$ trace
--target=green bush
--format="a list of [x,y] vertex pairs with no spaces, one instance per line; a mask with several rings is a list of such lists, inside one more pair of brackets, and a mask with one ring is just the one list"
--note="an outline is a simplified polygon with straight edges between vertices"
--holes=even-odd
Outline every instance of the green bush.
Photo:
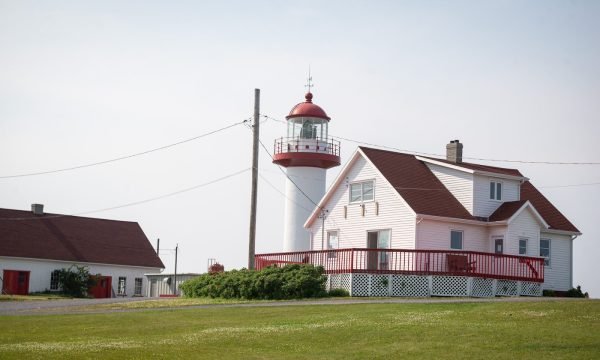
[[88,268],[84,266],[73,265],[67,269],[65,268],[58,270],[58,284],[61,292],[67,295],[75,297],[87,297],[88,288],[95,285],[95,280],[90,275]]
[[331,297],[346,297],[350,296],[349,292],[345,289],[339,288],[335,288],[330,290],[329,289],[328,295]]
[[565,295],[567,297],[584,298],[588,298],[589,296],[587,292],[583,293],[579,284],[577,287],[578,288],[573,288],[567,291]]
[[187,297],[196,297],[252,299],[267,299],[272,300],[320,297],[326,296],[325,287],[326,278],[322,267],[302,264],[293,264],[282,267],[268,267],[258,271],[244,269],[210,274],[204,274],[181,284],[180,288]]

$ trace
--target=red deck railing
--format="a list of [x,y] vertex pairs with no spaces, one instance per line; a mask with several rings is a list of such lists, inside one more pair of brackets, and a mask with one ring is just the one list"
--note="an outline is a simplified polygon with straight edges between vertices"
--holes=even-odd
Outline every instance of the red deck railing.
[[501,279],[540,282],[544,282],[544,259],[539,257],[531,257],[468,251],[420,250],[351,248],[345,249],[263,254],[255,255],[255,263],[257,270],[271,265],[282,266],[288,264],[300,264],[305,263],[323,266],[326,274],[355,273],[432,275],[444,275],[467,276]]

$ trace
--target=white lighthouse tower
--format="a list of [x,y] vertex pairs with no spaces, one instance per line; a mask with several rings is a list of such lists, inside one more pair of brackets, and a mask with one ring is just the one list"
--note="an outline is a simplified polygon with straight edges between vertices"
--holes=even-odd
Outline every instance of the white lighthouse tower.
[[339,141],[334,141],[328,137],[328,126],[330,119],[322,108],[312,102],[313,96],[310,90],[305,96],[305,101],[294,106],[287,117],[287,136],[275,140],[274,163],[286,167],[286,196],[284,230],[284,251],[289,252],[310,250],[310,235],[303,225],[316,205],[325,194],[326,186],[326,169],[340,165],[340,150]]

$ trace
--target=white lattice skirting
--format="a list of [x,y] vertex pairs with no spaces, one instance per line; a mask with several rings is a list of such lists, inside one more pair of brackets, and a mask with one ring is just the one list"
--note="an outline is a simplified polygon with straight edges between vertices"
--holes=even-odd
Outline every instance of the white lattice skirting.
[[375,297],[381,296],[386,297],[425,297],[434,296],[483,297],[506,296],[542,296],[542,283],[507,280],[500,280],[474,277],[450,276],[389,275],[377,274],[334,274],[329,276],[326,285],[327,290],[339,288],[347,290],[351,296],[362,297],[368,296]]

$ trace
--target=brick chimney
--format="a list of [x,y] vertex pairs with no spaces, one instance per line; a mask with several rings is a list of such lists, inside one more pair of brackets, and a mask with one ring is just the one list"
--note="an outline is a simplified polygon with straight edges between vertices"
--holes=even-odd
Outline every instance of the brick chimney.
[[460,140],[451,140],[449,144],[446,145],[446,159],[451,162],[456,163],[462,163],[462,154],[463,144],[458,141]]
[[43,215],[44,213],[43,209],[44,205],[42,204],[31,204],[31,209],[33,214],[38,215]]

